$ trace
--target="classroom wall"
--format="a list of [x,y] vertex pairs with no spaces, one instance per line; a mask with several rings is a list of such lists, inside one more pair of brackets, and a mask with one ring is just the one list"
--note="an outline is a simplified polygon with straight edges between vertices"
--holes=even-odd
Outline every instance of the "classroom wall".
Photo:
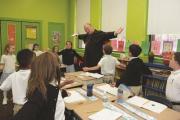
[[0,0],[0,18],[9,18],[20,19],[34,20],[38,20],[42,21],[42,39],[41,43],[43,48],[47,48],[48,46],[48,22],[54,22],[61,23],[65,23],[65,40],[67,37],[68,29],[67,25],[69,21],[70,16],[69,15],[69,1],[71,0]]
[[[126,39],[131,42],[135,41],[139,41],[138,42],[140,45],[143,41],[148,40],[147,33],[147,22],[148,4],[148,0],[128,0],[127,13],[127,24]],[[90,21],[93,26],[95,26],[96,29],[100,29],[101,27],[101,16],[102,12],[101,10],[102,0],[91,0],[91,16]],[[75,12],[75,2],[74,3],[74,10],[70,11],[72,12]],[[73,0],[71,1],[76,1],[77,0]],[[73,31],[71,27],[70,29]],[[81,49],[80,51],[82,51]]]

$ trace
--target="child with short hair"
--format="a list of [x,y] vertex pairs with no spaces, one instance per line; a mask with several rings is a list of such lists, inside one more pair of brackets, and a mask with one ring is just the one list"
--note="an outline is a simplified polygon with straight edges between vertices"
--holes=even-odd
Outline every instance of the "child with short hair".
[[82,60],[82,57],[73,49],[72,48],[72,42],[70,41],[66,41],[66,48],[62,50],[59,52],[58,51],[58,55],[62,55],[62,63],[66,65],[67,67],[66,68],[66,72],[74,72],[75,71],[74,62],[74,58],[76,57]]
[[130,87],[135,95],[138,95],[140,91],[141,87],[141,81],[140,83],[141,77],[144,74],[152,74],[152,73],[149,69],[138,56],[139,56],[142,50],[140,46],[135,44],[133,44],[129,46],[129,52],[130,60],[127,66],[125,71],[120,78],[121,79],[116,81],[116,85],[114,86],[118,87],[121,84],[125,84],[125,85]]
[[65,105],[62,97],[60,88],[62,87],[62,83],[60,86],[61,79],[59,65],[58,59],[56,55],[47,51],[36,58],[33,62],[31,66],[31,72],[28,83],[27,96],[27,101],[19,112],[14,116],[13,120],[65,120],[64,112],[65,110]]
[[[8,44],[5,46],[4,53],[1,58],[1,65],[3,65],[3,72],[0,79],[0,86],[6,78],[11,74],[14,72],[15,72],[16,58],[15,53],[14,55],[15,49],[15,45],[11,44]],[[8,100],[7,96],[7,92],[5,90],[3,93],[3,100],[2,104],[4,105],[7,104],[7,98]]]
[[39,44],[35,43],[34,45],[33,43],[33,47],[32,50],[36,55],[37,56],[38,56],[43,53],[43,52],[39,50]]
[[17,59],[19,66],[19,71],[13,73],[7,77],[5,81],[4,81],[0,87],[1,90],[6,91],[10,91],[8,90],[12,89],[12,93],[14,106],[13,110],[15,115],[20,109],[21,109],[23,105],[26,101],[26,93],[28,81],[30,73],[30,68],[31,64],[35,57],[35,53],[28,49],[23,49],[17,53]]
[[167,99],[171,101],[173,104],[173,109],[177,111],[180,111],[180,52],[176,52],[172,58],[170,62],[169,67],[173,68],[174,71],[172,72],[171,73],[169,77],[168,78],[166,86],[166,95]]
[[112,47],[111,46],[107,44],[108,45],[104,45],[103,50],[104,55],[101,59],[96,66],[92,67],[84,67],[83,69],[84,71],[88,71],[97,70],[101,68],[101,74],[105,75],[104,76],[103,81],[109,83],[114,81],[115,69],[118,65],[119,66],[125,67],[125,65],[120,63],[116,58],[111,55],[112,51]]

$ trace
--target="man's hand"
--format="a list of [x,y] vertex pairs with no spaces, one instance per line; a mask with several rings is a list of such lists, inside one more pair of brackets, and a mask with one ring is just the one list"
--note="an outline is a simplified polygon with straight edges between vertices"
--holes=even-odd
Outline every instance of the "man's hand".
[[121,33],[121,32],[125,29],[121,27],[115,31],[114,34],[116,36]]

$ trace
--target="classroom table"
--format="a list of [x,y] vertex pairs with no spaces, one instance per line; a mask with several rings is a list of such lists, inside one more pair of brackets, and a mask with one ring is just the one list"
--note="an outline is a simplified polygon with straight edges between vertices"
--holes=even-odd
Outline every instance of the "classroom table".
[[75,81],[75,82],[72,83],[64,86],[64,87],[61,88],[63,89],[70,89],[80,87],[82,87],[83,84]]
[[[88,120],[88,116],[89,116],[103,109],[104,108],[103,104],[102,99],[98,99],[94,101],[88,100],[83,101],[74,103],[65,103],[67,109],[71,110],[75,111],[74,112],[78,117],[79,118],[83,120]],[[130,105],[137,109],[149,115],[154,117],[158,120],[180,120],[180,113],[168,108],[167,108],[162,112],[160,114],[153,112],[150,111],[142,108],[140,108],[136,106]],[[128,114],[138,119],[138,120],[142,120],[144,119],[131,112],[125,108],[115,102],[109,102],[112,104]],[[125,119],[121,117],[117,120],[120,120]],[[100,98],[100,96],[97,97]],[[75,89],[77,89],[76,87]],[[71,90],[73,90],[72,88]]]
[[92,84],[98,84],[103,82],[103,79],[101,78],[96,78],[88,76],[81,75],[85,73],[86,72],[80,71],[77,72],[75,72],[65,73],[65,78],[68,78],[83,84],[83,85]]

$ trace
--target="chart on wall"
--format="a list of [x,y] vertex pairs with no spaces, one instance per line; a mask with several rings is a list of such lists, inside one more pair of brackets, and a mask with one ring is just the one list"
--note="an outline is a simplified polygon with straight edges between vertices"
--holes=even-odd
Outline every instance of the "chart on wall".
[[20,50],[21,48],[21,22],[17,21],[10,20],[12,21],[7,20],[3,20],[1,21],[0,19],[1,24],[0,28],[1,32],[0,30],[1,42],[0,40],[1,44],[0,42],[1,46],[1,54],[4,50],[4,48],[7,43],[14,44],[15,46],[16,52]]
[[55,47],[55,45],[61,47],[59,48],[64,48],[65,40],[65,27],[64,23],[57,23],[52,22],[48,23],[48,40],[49,44],[48,45],[50,46],[47,46],[51,49],[54,45]]
[[40,45],[40,50],[41,48],[41,41],[40,43],[41,39],[41,33],[40,26],[40,22],[22,22],[22,48],[27,48],[32,49],[33,44],[36,43]]

